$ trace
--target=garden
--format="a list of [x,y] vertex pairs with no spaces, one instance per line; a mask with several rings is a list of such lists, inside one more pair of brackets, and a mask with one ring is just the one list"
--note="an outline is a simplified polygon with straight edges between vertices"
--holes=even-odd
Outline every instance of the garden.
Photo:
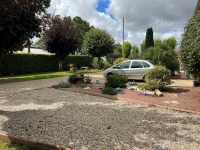
[[[127,77],[122,75],[116,74],[105,79],[105,82],[91,76],[87,74],[86,75],[78,73],[75,73],[69,76],[68,80],[59,82],[59,83],[51,86],[54,88],[62,90],[78,92],[91,95],[99,96],[116,100],[123,100],[143,103],[149,105],[162,107],[167,108],[177,109],[183,111],[195,111],[200,112],[200,98],[199,100],[200,91],[199,87],[187,87],[187,85],[183,86],[170,86],[171,80],[171,74],[169,70],[162,66],[158,66],[153,69],[148,71],[146,74],[146,82],[139,81],[139,82],[134,81],[130,81]],[[187,78],[187,82],[192,81]],[[184,80],[181,81],[184,82]]]

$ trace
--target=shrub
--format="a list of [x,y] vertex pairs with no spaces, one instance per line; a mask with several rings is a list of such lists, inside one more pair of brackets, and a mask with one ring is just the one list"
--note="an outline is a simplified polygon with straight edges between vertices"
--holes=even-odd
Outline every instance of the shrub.
[[92,76],[87,75],[89,76],[84,76],[84,79],[85,83],[89,83],[90,84],[92,80]]
[[117,94],[116,90],[114,88],[110,87],[106,87],[102,90],[102,94],[113,95]]
[[199,21],[200,19],[200,12],[199,12],[195,15],[189,20],[184,28],[184,32],[182,35],[182,39],[180,49],[181,62],[182,62],[185,69],[188,74],[192,74],[195,80],[199,81],[200,82],[200,45],[199,47],[200,39]]
[[115,73],[114,75],[110,76],[109,75],[106,79],[105,86],[108,87],[116,88],[119,87],[123,88],[126,87],[126,83],[128,82],[128,77],[124,75],[120,75]]
[[60,82],[57,84],[50,86],[53,88],[68,88],[72,85],[68,82],[60,81],[62,82]]
[[73,84],[77,81],[75,79],[76,75],[77,74],[71,74],[73,75],[69,75],[68,82]]
[[115,65],[121,62],[128,60],[129,59],[125,58],[121,57],[122,58],[117,58],[113,63],[113,65]]
[[140,89],[145,90],[152,90],[152,88],[150,84],[148,83],[140,83],[136,86]]
[[103,63],[103,68],[104,70],[113,66],[107,61],[106,61],[104,62]]
[[79,83],[81,84],[76,84],[76,87],[85,88],[88,86],[84,83]]
[[166,85],[170,84],[171,80],[170,82],[171,75],[171,71],[160,65],[158,66],[154,67],[156,68],[151,69],[146,72],[145,77],[146,83],[150,84],[151,88],[154,89],[163,89]]

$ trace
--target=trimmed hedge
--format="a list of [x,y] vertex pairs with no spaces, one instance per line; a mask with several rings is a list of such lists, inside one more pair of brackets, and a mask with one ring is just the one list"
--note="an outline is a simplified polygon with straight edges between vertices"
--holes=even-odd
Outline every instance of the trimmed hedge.
[[89,56],[81,55],[70,55],[66,57],[63,63],[63,70],[69,70],[70,67],[69,66],[70,62],[72,64],[76,64],[77,69],[79,69],[83,66],[89,66],[87,67],[92,68],[92,63],[94,58]]
[[[6,75],[13,74],[23,74],[34,73],[47,72],[58,71],[58,60],[56,56],[54,55],[47,55],[29,54],[13,54],[9,55],[5,55],[1,60],[0,58],[0,74]],[[75,63],[78,69],[82,66],[87,66],[91,67],[92,62],[93,58],[88,56],[75,56],[71,55],[73,56],[67,56],[64,61],[63,64],[63,70],[69,70],[69,66],[67,66],[71,63]]]

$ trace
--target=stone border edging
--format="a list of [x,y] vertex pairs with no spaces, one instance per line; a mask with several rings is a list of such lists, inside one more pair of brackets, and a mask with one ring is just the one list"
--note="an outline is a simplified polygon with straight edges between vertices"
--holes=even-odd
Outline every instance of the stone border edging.
[[26,139],[13,136],[5,134],[1,134],[0,132],[0,140],[5,142],[10,143],[18,144],[32,148],[39,150],[72,150],[71,148],[67,148],[56,145],[49,144],[41,142],[39,142],[31,140]]
[[[90,91],[79,90],[67,88],[70,91],[81,93],[86,94],[90,94],[90,95],[102,97],[107,98],[114,100],[118,100],[129,101],[138,103],[146,105],[151,105],[153,106],[167,109],[177,111],[189,113],[198,114],[200,115],[200,112],[191,110],[183,109],[174,107],[170,107],[157,104],[153,104],[146,102],[142,102],[138,100],[130,99],[117,96],[112,96],[103,94],[88,92]],[[64,88],[58,88],[61,90],[66,90],[66,88],[62,89]]]

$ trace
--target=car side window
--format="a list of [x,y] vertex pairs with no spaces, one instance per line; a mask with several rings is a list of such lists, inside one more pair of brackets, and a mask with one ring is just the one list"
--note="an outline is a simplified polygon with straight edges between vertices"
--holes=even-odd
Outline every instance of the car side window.
[[144,67],[145,68],[149,68],[150,66],[148,63],[144,62],[142,62],[142,63]]
[[125,62],[120,66],[120,69],[129,68],[131,62],[129,61]]
[[139,61],[133,61],[131,67],[132,68],[143,68],[143,66],[141,62]]

